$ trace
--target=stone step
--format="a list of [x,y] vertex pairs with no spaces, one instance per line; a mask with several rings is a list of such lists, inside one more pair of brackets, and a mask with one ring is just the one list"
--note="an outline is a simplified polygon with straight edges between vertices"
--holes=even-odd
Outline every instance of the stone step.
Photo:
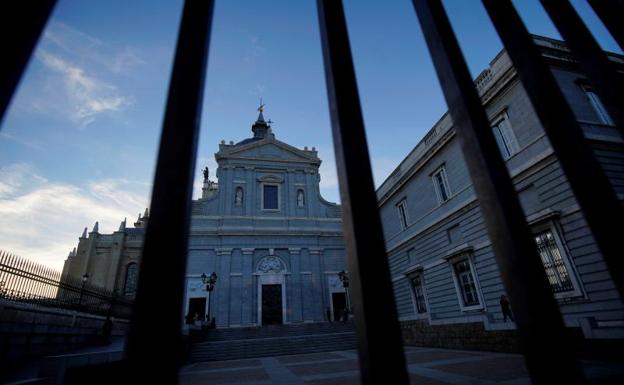
[[284,335],[277,337],[242,339],[227,341],[223,340],[217,341],[207,341],[194,344],[189,357],[189,362],[195,362],[249,358],[295,354],[301,354],[328,351],[356,349],[356,337],[353,331],[334,333],[323,333],[296,335]]
[[351,322],[345,324],[341,323],[325,323],[313,323],[297,324],[277,325],[258,327],[259,326],[251,327],[228,328],[208,330],[203,339],[207,341],[211,341],[248,339],[277,337],[289,335],[300,335],[343,332],[351,332],[354,330]]

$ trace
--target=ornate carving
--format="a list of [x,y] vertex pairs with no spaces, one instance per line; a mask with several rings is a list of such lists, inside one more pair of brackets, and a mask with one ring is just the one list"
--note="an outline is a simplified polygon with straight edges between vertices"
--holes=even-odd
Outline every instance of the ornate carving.
[[268,274],[271,273],[281,273],[285,271],[285,267],[283,262],[278,256],[270,255],[265,257],[258,263],[257,270],[260,273]]

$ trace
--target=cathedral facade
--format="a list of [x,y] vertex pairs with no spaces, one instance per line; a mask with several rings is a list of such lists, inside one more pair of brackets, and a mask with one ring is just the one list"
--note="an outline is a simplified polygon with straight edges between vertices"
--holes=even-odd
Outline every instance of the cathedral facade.
[[[204,184],[201,198],[193,202],[185,296],[185,316],[192,319],[197,314],[199,319],[215,318],[216,327],[229,327],[325,321],[329,317],[338,317],[346,307],[347,297],[337,273],[346,269],[346,257],[343,239],[340,206],[326,201],[321,197],[319,186],[320,179],[319,168],[321,162],[314,147],[299,149],[276,139],[261,112],[252,127],[253,136],[235,144],[222,142],[216,155],[218,184],[209,180],[208,169],[204,170]],[[201,275],[209,276],[214,272],[217,278],[213,291],[208,291]]]
[[[183,315],[185,328],[189,328],[189,321],[215,319],[217,327],[229,327],[325,321],[329,318],[338,319],[348,304],[347,294],[337,273],[346,270],[346,256],[343,241],[340,205],[323,200],[319,188],[321,162],[314,147],[299,149],[276,139],[261,111],[252,128],[253,136],[235,144],[222,142],[216,155],[218,183],[211,181],[205,168],[201,198],[193,201]],[[120,297],[134,298],[145,232],[149,214],[147,209],[131,228],[123,221],[115,233],[100,234],[97,222],[90,233],[85,228],[77,247],[69,254],[63,269],[63,279],[79,280],[86,276],[89,284],[110,290]],[[214,272],[217,278],[212,290],[208,291],[201,275],[209,276]]]

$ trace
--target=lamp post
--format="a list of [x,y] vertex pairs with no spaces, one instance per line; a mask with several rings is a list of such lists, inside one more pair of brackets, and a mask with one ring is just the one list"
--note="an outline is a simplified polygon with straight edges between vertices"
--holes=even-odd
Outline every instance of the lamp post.
[[343,285],[345,292],[346,301],[347,309],[350,313],[351,310],[350,308],[349,289],[349,278],[347,274],[344,270],[343,270],[338,273],[338,276]]
[[201,280],[202,278],[202,283],[206,285],[206,290],[208,293],[208,307],[206,319],[210,322],[210,319],[211,321],[210,314],[211,300],[212,292],[216,283],[217,279],[218,278],[216,273],[212,272],[210,276],[208,276],[204,273],[202,273]]
[[80,307],[81,305],[84,289],[86,283],[89,277],[88,273],[85,273],[82,277],[82,283],[79,297],[79,301],[78,306]]

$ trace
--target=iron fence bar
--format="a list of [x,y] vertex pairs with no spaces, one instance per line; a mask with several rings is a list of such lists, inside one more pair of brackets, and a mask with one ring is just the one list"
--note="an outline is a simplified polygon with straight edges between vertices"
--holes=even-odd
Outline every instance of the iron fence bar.
[[3,51],[2,60],[0,60],[0,123],[1,125],[9,104],[34,48],[54,7],[56,0],[22,0],[3,2],[0,14],[0,39]]
[[528,370],[535,384],[550,384],[557,382],[572,384],[584,384],[583,375],[573,355],[559,311],[530,230],[519,202],[514,186],[498,148],[484,108],[478,95],[454,33],[440,0],[414,0],[413,3],[435,67],[476,193],[505,289],[511,301]]
[[624,0],[588,0],[588,2],[598,16],[609,31],[620,47],[620,48],[624,50],[624,23],[622,23],[622,18],[624,15]]
[[624,298],[624,258],[621,258],[621,238],[624,233],[624,226],[621,221],[614,221],[610,218],[624,218],[624,210],[613,188],[597,160],[573,112],[567,103],[559,87],[510,0],[483,0],[486,9],[502,41],[551,144],[555,154],[586,219],[621,298]]
[[[177,383],[179,361],[171,358],[181,351],[181,321],[190,221],[192,192],[208,50],[213,8],[213,0],[185,0],[169,88],[153,187],[150,216],[146,232],[134,312],[128,336],[126,366],[131,371],[131,377],[142,382],[173,384]],[[158,322],[154,322],[154,309],[159,309]],[[168,288],[163,291],[163,280]],[[158,343],[153,343],[156,336]]]
[[583,71],[589,78],[592,85],[599,95],[606,109],[620,131],[624,133],[624,77],[618,75],[615,64],[610,61],[607,55],[595,40],[591,33],[568,0],[540,0],[543,6],[579,62]]
[[360,103],[342,2],[338,0],[317,0],[326,81],[341,199],[344,236],[347,251],[350,274],[350,286],[353,302],[361,378],[363,384],[409,384],[397,314],[372,175]]

